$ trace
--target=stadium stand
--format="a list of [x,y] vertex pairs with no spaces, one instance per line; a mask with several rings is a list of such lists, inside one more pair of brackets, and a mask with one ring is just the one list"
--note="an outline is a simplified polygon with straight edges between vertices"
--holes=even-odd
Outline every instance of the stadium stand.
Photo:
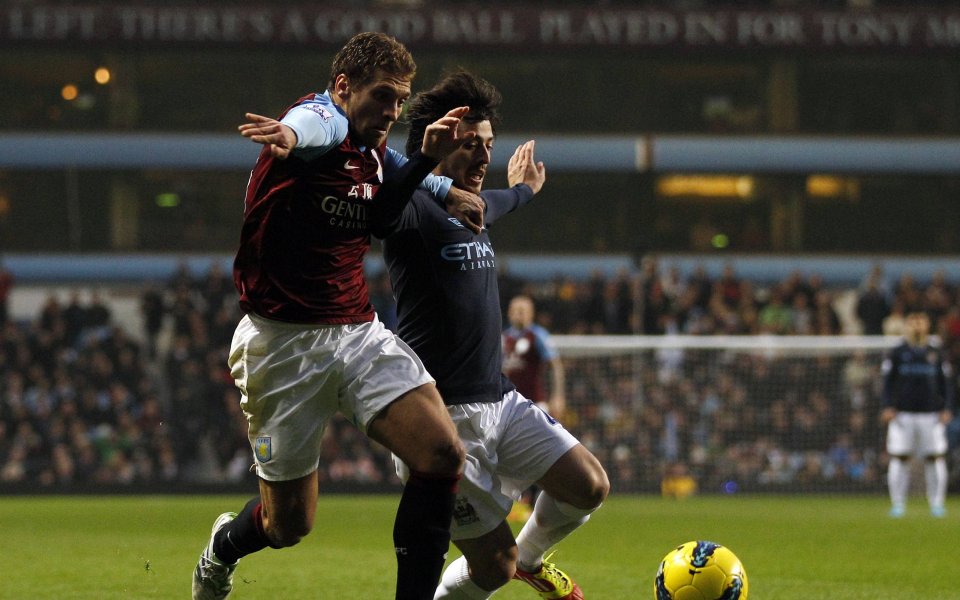
[[[251,480],[245,424],[224,359],[238,315],[230,280],[216,265],[199,278],[184,267],[162,285],[140,289],[144,331],[129,331],[113,317],[108,301],[95,291],[84,300],[76,291],[63,299],[52,293],[31,320],[8,320],[0,337],[0,486],[5,490],[94,490],[145,487],[176,489],[178,484],[240,484]],[[713,357],[696,358],[691,350],[683,367],[664,377],[668,356],[645,351],[637,362],[621,358],[568,358],[570,426],[608,465],[615,490],[657,491],[662,473],[680,462],[689,467],[703,489],[776,489],[793,486],[816,489],[880,489],[884,470],[880,428],[876,424],[879,360],[856,352],[788,362],[767,359],[762,353],[742,354],[729,369],[716,370]],[[887,335],[897,335],[898,314],[906,307],[929,311],[954,363],[960,362],[960,291],[942,272],[907,274],[888,282],[879,270],[864,274],[862,286],[826,287],[818,275],[794,273],[768,285],[740,277],[733,262],[716,278],[701,269],[685,277],[648,259],[639,270],[536,282],[506,278],[503,298],[522,291],[537,298],[539,318],[556,334],[646,334],[826,336],[863,331],[858,307],[878,293],[881,299],[870,311]],[[328,427],[320,473],[323,485],[380,488],[397,484],[389,455],[339,418]],[[372,286],[378,310],[389,324],[393,309],[384,279]],[[955,449],[960,430],[951,429]]]

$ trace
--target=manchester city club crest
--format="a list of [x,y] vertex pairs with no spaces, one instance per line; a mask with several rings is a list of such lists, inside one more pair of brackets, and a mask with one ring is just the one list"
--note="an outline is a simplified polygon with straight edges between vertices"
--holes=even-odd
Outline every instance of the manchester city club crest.
[[457,496],[453,515],[455,520],[458,525],[463,526],[480,521],[476,512],[475,508],[471,505],[467,499],[461,496]]
[[270,436],[257,436],[255,443],[255,454],[258,461],[262,463],[269,462],[272,458],[272,441]]

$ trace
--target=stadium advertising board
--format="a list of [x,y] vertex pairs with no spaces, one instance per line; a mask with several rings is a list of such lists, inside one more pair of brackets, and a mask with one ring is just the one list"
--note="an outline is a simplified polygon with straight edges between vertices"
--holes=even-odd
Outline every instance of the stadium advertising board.
[[545,51],[561,48],[671,49],[700,50],[820,50],[948,51],[960,48],[960,10],[896,9],[834,11],[737,9],[673,11],[650,7],[555,8],[511,6],[461,6],[402,8],[336,6],[307,4],[128,5],[124,4],[70,5],[35,3],[20,3],[0,8],[0,44],[56,44],[65,42],[98,45],[161,45],[194,44],[216,46],[275,45],[301,47],[337,47],[354,33],[370,30],[384,31],[417,48],[479,46]]

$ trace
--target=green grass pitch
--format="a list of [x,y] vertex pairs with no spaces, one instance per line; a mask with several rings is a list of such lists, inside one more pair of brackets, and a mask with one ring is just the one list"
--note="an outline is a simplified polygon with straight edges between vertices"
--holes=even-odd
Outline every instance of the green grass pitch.
[[[947,519],[930,518],[921,498],[914,498],[905,519],[889,520],[883,496],[706,496],[671,502],[657,497],[614,495],[587,525],[560,545],[556,561],[577,578],[589,600],[652,599],[652,582],[660,559],[675,545],[693,539],[708,539],[729,546],[744,562],[750,581],[750,599],[759,600],[861,599],[865,600],[960,599],[960,569],[954,550],[960,543],[960,502],[950,499]],[[247,498],[239,496],[0,497],[0,537],[4,547],[0,564],[0,599],[189,599],[190,575],[215,516],[226,510],[239,510]],[[237,600],[327,598],[340,600],[392,598],[395,571],[391,535],[393,516],[398,496],[322,496],[315,531],[296,548],[264,551],[244,559],[237,572],[233,597]],[[514,581],[495,596],[502,600],[538,598],[531,589]]]

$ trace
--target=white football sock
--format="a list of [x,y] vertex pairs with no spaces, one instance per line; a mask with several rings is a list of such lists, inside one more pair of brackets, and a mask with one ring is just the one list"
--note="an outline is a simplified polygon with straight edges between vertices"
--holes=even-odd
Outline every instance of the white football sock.
[[460,556],[448,565],[444,571],[434,596],[434,600],[485,600],[491,597],[495,592],[490,592],[482,589],[470,579],[468,563],[464,556]]
[[590,509],[582,509],[560,502],[543,492],[539,495],[531,516],[517,536],[518,553],[518,567],[525,571],[536,571],[542,563],[544,554],[553,546],[562,540],[588,520],[590,515],[597,507]]
[[899,458],[891,457],[888,469],[888,485],[891,502],[894,506],[905,506],[906,502],[909,485],[909,478],[910,474],[909,463]]
[[944,507],[945,501],[948,476],[946,462],[944,457],[938,457],[932,461],[928,460],[924,462],[924,469],[926,484],[926,493],[930,508]]

